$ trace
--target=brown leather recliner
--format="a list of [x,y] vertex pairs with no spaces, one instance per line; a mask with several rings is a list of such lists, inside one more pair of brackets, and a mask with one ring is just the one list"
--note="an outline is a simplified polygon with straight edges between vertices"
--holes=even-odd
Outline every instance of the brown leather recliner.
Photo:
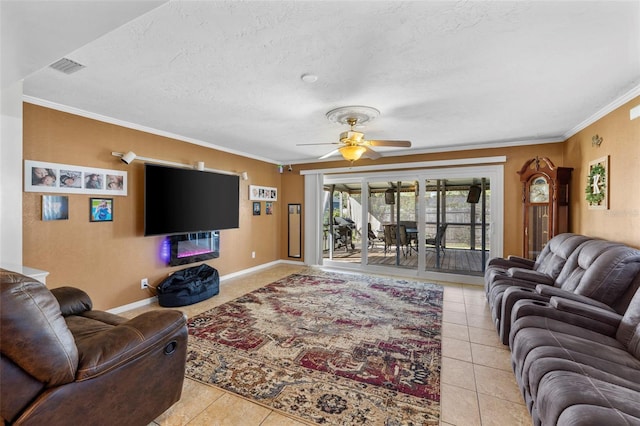
[[158,310],[144,313],[130,320],[102,311],[93,311],[90,297],[81,290],[69,287],[48,290],[44,284],[20,274],[0,269],[1,296],[0,351],[0,412],[5,425],[147,425],[180,399],[184,377],[187,341],[186,317],[182,312],[175,310]]

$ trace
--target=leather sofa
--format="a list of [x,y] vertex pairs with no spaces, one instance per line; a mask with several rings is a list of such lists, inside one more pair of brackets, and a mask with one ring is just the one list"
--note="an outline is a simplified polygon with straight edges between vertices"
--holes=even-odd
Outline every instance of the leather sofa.
[[[515,267],[509,268],[505,274],[496,273],[490,277],[493,281],[485,282],[485,286],[488,291],[487,295],[493,319],[503,344],[508,344],[511,325],[511,315],[514,304],[521,299],[548,301],[552,295],[560,295],[564,297],[578,299],[584,303],[601,304],[606,307],[615,307],[618,313],[622,313],[626,310],[629,299],[629,292],[636,292],[631,284],[640,271],[640,251],[619,243],[575,235],[563,234],[552,239],[547,246],[555,246],[550,248],[554,255],[548,255],[539,265],[555,272],[560,264],[563,264],[556,276],[538,270]],[[557,237],[562,240],[560,244],[553,244]]]
[[513,369],[535,425],[640,425],[640,289],[635,294],[622,317],[611,308],[592,305],[555,296],[547,302],[522,299],[515,304],[513,314],[514,321],[510,336]]
[[186,318],[182,312],[174,310],[158,310],[144,313],[130,320],[105,312],[92,310],[92,301],[86,293],[76,288],[66,287],[49,290],[44,284],[20,274],[0,269],[1,296],[0,411],[5,425],[147,425],[180,399],[184,377],[187,342]]

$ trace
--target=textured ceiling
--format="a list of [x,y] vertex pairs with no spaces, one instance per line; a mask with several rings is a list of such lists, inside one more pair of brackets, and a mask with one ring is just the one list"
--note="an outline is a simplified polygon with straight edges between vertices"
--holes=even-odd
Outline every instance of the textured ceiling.
[[[365,105],[377,108],[381,115],[361,129],[369,139],[411,139],[414,147],[402,153],[563,140],[576,127],[603,108],[640,87],[640,2],[634,1],[396,2],[307,1],[285,2],[174,1],[166,3],[64,56],[87,66],[71,76],[46,68],[26,77],[23,90],[27,96],[128,122],[227,150],[278,163],[311,161],[331,150],[332,146],[295,146],[300,143],[336,142],[345,127],[326,120],[325,112],[344,105]],[[307,72],[319,76],[315,83],[304,83],[300,77]],[[114,141],[113,150],[127,151],[126,143]],[[381,148],[383,155],[398,154],[398,148]]]

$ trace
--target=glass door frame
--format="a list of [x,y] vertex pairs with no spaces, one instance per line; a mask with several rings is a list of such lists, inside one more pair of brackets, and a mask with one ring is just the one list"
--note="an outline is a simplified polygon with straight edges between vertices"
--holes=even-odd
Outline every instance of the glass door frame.
[[[420,181],[418,203],[418,240],[423,242],[426,238],[425,228],[426,206],[426,190],[424,182],[430,179],[483,178],[489,179],[491,187],[490,207],[491,215],[488,232],[491,243],[490,252],[488,258],[503,256],[504,192],[504,167],[501,163],[496,165],[454,166],[443,168],[427,168],[416,170],[388,170],[380,172],[370,172],[335,174],[324,174],[322,181],[324,185],[335,183],[360,183],[362,188],[362,223],[367,223],[369,211],[369,201],[368,182],[414,180]],[[347,269],[352,269],[364,272],[374,272],[407,276],[411,277],[415,276],[440,280],[454,280],[461,283],[482,284],[483,278],[457,274],[430,271],[426,271],[426,257],[420,252],[417,270],[373,265],[367,265],[368,251],[368,242],[366,237],[361,240],[361,249],[362,257],[360,263],[345,264],[319,259],[319,263],[305,262],[312,265],[316,264]],[[310,228],[321,229],[321,224],[307,224]],[[313,194],[305,194],[305,198],[313,199]],[[315,188],[322,190],[322,185],[316,185]],[[314,188],[310,185],[307,190]]]

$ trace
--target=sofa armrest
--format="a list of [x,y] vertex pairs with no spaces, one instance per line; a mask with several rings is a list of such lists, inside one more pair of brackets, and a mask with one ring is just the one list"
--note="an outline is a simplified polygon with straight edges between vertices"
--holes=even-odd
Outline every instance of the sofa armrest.
[[548,275],[543,273],[532,270],[521,268],[517,268],[513,267],[508,270],[507,273],[508,276],[519,280],[523,280],[540,284],[553,285],[554,283],[554,279]]
[[514,307],[518,301],[523,300],[546,302],[548,302],[549,298],[536,293],[535,288],[518,286],[514,286],[506,289],[503,295],[500,310],[501,308],[500,322],[498,326],[499,336],[504,345],[509,345],[509,338],[512,322],[511,318]]
[[[527,269],[533,269],[535,264],[532,260],[531,263],[526,263],[522,261],[518,260],[511,260],[511,257],[508,259],[496,257],[489,260],[488,265],[494,267],[502,268],[506,270],[510,268],[515,267]],[[522,260],[528,261],[528,259],[524,259]]]
[[564,299],[568,299],[584,304],[610,311],[615,312],[615,310],[606,304],[586,296],[567,291],[560,288],[547,285],[537,285],[536,288],[536,292],[541,295],[545,296],[549,298],[554,297],[560,297]]
[[491,258],[487,264],[488,267],[497,267],[507,269],[514,266],[514,264],[505,258],[495,257],[496,258]]
[[92,302],[87,293],[77,288],[71,287],[60,287],[58,288],[54,288],[50,290],[58,302],[63,316],[78,315],[84,312],[92,310]]
[[571,300],[555,296],[550,299],[550,305],[559,311],[572,313],[610,325],[617,327],[620,323],[622,316],[609,308],[605,309]]
[[535,265],[536,262],[533,260],[521,257],[519,256],[511,255],[506,259],[512,262],[517,263],[522,267],[528,269],[533,269]]
[[94,332],[81,333],[76,338],[80,360],[77,372],[77,381],[86,380],[111,370],[116,369],[125,364],[160,346],[166,345],[165,351],[172,351],[176,349],[172,344],[172,336],[181,332],[187,333],[186,316],[179,310],[157,310],[144,313],[124,323],[111,327],[98,329]]

